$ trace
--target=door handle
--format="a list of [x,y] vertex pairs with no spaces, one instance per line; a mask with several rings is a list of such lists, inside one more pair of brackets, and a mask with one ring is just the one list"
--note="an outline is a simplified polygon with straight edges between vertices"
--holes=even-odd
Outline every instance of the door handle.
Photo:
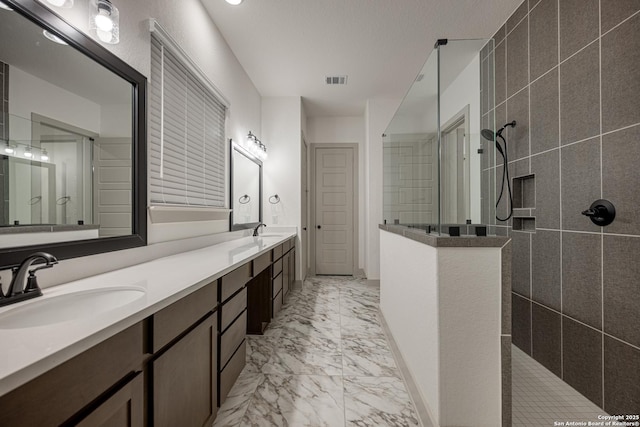
[[321,229],[321,225],[317,225],[317,229]]

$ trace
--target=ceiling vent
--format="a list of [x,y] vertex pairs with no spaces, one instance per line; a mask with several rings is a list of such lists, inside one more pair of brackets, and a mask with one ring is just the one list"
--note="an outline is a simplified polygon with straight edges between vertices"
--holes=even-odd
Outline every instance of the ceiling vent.
[[346,85],[347,83],[348,76],[346,75],[341,75],[337,76],[325,76],[325,81],[327,85]]

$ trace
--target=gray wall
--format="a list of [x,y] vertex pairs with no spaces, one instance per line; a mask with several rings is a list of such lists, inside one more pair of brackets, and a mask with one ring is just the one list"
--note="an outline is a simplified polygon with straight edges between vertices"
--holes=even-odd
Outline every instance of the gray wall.
[[[527,224],[536,226],[529,232],[515,231],[512,222],[498,222],[495,232],[513,237],[513,342],[606,411],[613,414],[637,414],[640,409],[640,177],[640,30],[640,0],[526,0],[495,35],[496,50],[483,52],[485,71],[495,59],[495,110],[490,96],[483,97],[485,126],[495,120],[498,127],[510,120],[517,120],[517,128],[506,131],[511,177],[534,176],[514,199],[524,209],[516,211],[516,216],[531,218]],[[580,213],[599,197],[610,200],[617,209],[616,221],[606,227],[598,227]],[[492,164],[490,159],[485,165],[487,171],[495,169],[498,187],[502,171],[501,159]],[[498,215],[507,216],[507,206],[505,201],[498,206]],[[486,152],[492,153],[491,143],[485,143]],[[489,220],[493,212],[487,211],[484,219]]]

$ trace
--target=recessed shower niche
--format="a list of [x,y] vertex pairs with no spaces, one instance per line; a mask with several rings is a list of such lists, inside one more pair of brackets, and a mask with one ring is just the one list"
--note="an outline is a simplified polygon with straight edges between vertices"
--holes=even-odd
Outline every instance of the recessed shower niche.
[[535,232],[535,196],[536,192],[535,185],[535,173],[529,175],[513,178],[513,229],[519,231],[524,231]]

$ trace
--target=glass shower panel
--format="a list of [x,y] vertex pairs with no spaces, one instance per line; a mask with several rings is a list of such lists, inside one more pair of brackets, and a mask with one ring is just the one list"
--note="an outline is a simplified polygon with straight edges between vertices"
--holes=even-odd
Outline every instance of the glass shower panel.
[[384,220],[388,224],[396,224],[424,228],[435,225],[438,221],[439,204],[438,199],[438,103],[438,93],[437,76],[438,64],[437,55],[435,51],[428,58],[383,135],[383,184],[384,188],[383,201]]
[[384,223],[427,229],[438,234],[449,232],[449,226],[462,226],[461,231],[472,233],[474,228],[465,226],[471,224],[488,226],[489,235],[495,233],[495,199],[496,191],[495,178],[496,166],[494,142],[481,138],[481,129],[495,130],[494,57],[494,40],[442,40],[437,43],[411,87],[383,135],[384,182]]

